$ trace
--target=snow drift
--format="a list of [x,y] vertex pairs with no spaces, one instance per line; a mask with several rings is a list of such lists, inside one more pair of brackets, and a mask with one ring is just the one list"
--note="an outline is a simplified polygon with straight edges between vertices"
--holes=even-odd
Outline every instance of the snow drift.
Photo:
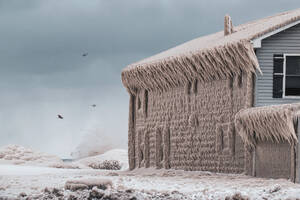
[[118,161],[121,167],[121,170],[125,170],[128,169],[128,154],[127,150],[121,149],[113,149],[109,151],[108,151],[103,154],[86,158],[81,159],[75,162],[74,164],[76,164],[80,167],[83,168],[85,167],[98,166],[102,163],[106,161]]

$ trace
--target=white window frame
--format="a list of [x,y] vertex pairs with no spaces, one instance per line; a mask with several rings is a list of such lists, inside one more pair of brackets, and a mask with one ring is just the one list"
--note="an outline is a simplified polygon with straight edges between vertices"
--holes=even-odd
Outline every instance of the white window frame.
[[286,86],[285,88],[286,84],[286,57],[289,56],[296,56],[300,57],[300,54],[284,54],[284,58],[283,71],[283,98],[286,99],[300,99],[300,96],[286,96],[285,94]]

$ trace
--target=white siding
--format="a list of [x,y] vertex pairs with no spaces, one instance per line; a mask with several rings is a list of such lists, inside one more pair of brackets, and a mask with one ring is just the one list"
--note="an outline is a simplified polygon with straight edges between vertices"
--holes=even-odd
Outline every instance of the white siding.
[[261,106],[287,103],[300,102],[300,97],[299,99],[277,98],[272,98],[273,88],[273,54],[282,54],[287,53],[296,54],[300,54],[300,24],[297,25],[263,40],[262,41],[262,48],[256,50],[256,53],[263,75],[258,74],[256,79],[255,96],[255,106]]

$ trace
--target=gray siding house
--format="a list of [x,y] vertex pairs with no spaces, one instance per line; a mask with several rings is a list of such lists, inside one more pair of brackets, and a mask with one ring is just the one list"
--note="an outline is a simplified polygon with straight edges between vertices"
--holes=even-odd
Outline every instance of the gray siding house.
[[300,149],[299,145],[300,93],[300,8],[236,26],[233,25],[229,16],[225,16],[224,25],[224,30],[192,40],[130,65],[123,69],[121,76],[123,84],[129,94],[128,153],[130,170],[141,167],[171,168],[175,169],[208,171],[224,173],[245,173],[253,176],[269,178],[287,178],[293,181],[300,182]]
[[[300,101],[300,20],[295,21],[255,39],[252,41],[260,68],[262,74],[258,73],[255,79],[254,88],[254,107],[263,107],[256,110],[259,112],[268,112],[267,109],[275,109],[282,114],[284,109],[289,105],[296,106]],[[295,144],[290,145],[286,142],[273,143],[267,142],[258,142],[255,149],[251,154],[253,160],[251,170],[248,174],[261,177],[273,177],[278,178],[287,177],[296,182],[300,183],[300,147],[298,143],[300,139],[300,116],[298,110],[293,119],[294,130],[298,140]],[[271,105],[281,105],[283,106],[275,107]],[[275,157],[282,162],[276,161]],[[285,169],[287,170],[278,170],[278,168]],[[265,117],[269,115],[261,115]],[[288,130],[280,130],[285,132]],[[277,166],[277,169],[272,166]]]
[[[256,78],[255,93],[255,106],[265,106],[279,104],[295,103],[300,101],[300,25],[300,21],[296,21],[296,22],[286,26],[266,36],[261,41],[261,45],[256,46],[256,53],[260,68],[263,74],[258,74]],[[289,90],[296,90],[293,92],[289,93]]]

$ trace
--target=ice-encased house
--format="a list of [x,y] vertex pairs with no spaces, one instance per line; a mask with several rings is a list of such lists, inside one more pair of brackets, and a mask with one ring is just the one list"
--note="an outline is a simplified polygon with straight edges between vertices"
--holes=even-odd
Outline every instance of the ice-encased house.
[[298,145],[298,119],[300,107],[300,79],[300,9],[298,9],[233,27],[230,16],[225,16],[224,30],[216,33],[195,39],[128,66],[122,72],[122,81],[130,95],[129,110],[129,124],[128,145],[130,169],[142,167],[171,168],[189,170],[201,170],[226,173],[244,173],[260,177],[289,178],[294,181],[299,181],[299,164],[300,151]]

